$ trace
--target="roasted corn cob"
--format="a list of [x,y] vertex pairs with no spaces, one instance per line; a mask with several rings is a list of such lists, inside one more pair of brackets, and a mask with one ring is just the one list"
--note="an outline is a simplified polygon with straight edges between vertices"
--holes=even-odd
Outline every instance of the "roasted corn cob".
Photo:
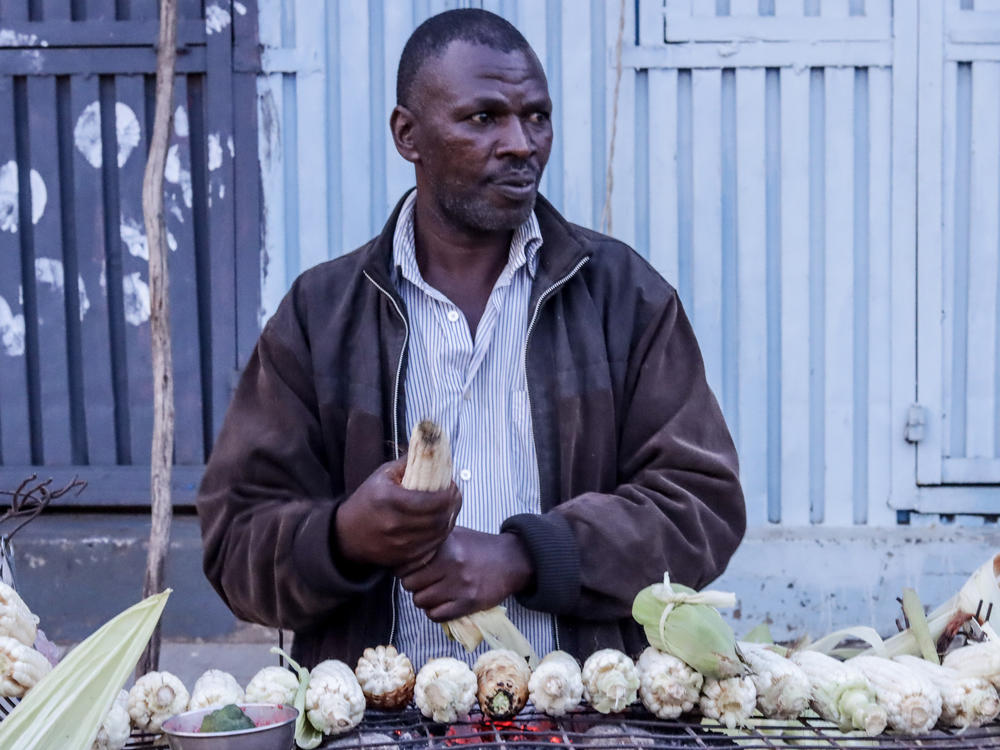
[[755,709],[757,696],[753,681],[747,676],[725,678],[721,680],[706,677],[699,700],[700,711],[706,717],[718,720],[729,729],[734,729],[738,726],[744,726]]
[[167,671],[154,671],[141,676],[129,690],[128,703],[128,712],[134,726],[144,732],[159,733],[163,722],[172,715],[185,711],[188,705],[189,693],[179,678]]
[[643,651],[636,663],[639,679],[639,696],[643,704],[652,714],[662,719],[671,719],[690,711],[698,701],[704,681],[703,676],[675,656],[660,651],[650,646]]
[[478,658],[473,668],[477,681],[477,699],[483,715],[494,720],[503,720],[511,718],[523,709],[527,702],[531,672],[524,659],[514,652],[506,649],[488,650]]
[[574,657],[565,651],[557,650],[547,654],[532,673],[529,682],[529,696],[535,708],[551,716],[558,717],[579,706],[583,692],[582,674],[580,666]]
[[932,728],[941,714],[942,700],[940,692],[922,675],[898,662],[883,657],[862,655],[852,658],[846,663],[859,669],[871,683],[875,690],[878,702],[886,710],[888,724],[892,729],[909,734],[925,733]]
[[90,750],[121,750],[127,742],[131,731],[130,720],[127,710],[128,692],[122,689],[114,700],[105,716],[92,746]]
[[328,735],[344,733],[358,725],[363,718],[365,706],[365,697],[354,673],[347,664],[338,660],[327,660],[318,664],[311,670],[308,687],[305,698],[305,707],[309,722],[318,730]]
[[942,697],[942,709],[939,721],[945,726],[961,728],[970,727],[978,727],[990,722],[1000,714],[1000,697],[995,689],[986,679],[977,677],[964,677],[955,670],[912,655],[899,655],[895,660],[922,674],[936,686]]
[[803,669],[810,681],[811,706],[823,718],[838,724],[842,732],[854,729],[863,730],[869,737],[881,734],[885,729],[887,721],[886,709],[878,705],[874,688],[862,672],[855,667],[816,651],[802,650],[791,653],[790,659]]
[[242,703],[246,694],[233,675],[218,669],[208,669],[196,681],[190,695],[188,706],[190,710]]
[[37,633],[38,617],[33,614],[23,600],[12,587],[0,581],[0,636],[6,636],[14,638],[30,648],[34,644]]
[[366,648],[361,656],[355,669],[355,673],[367,701],[369,707],[385,710],[398,710],[406,707],[412,698],[415,681],[415,675],[411,661],[405,654],[399,653],[392,645],[380,646],[373,648]]
[[761,644],[740,641],[737,648],[750,671],[749,675],[754,684],[757,694],[757,707],[766,718],[779,719],[789,719],[798,717],[808,706],[811,692],[809,679],[801,668],[784,656]]
[[985,641],[980,643],[973,643],[956,649],[946,654],[943,661],[943,665],[954,669],[964,676],[981,677],[990,681],[996,689],[1000,692],[1000,641]]
[[601,713],[611,713],[620,712],[636,701],[639,684],[639,675],[634,663],[627,655],[614,649],[601,649],[588,656],[583,666],[582,677],[585,698],[593,708]]
[[52,666],[42,654],[20,641],[10,636],[0,636],[0,695],[11,697],[21,697],[40,680],[52,670]]
[[463,662],[450,657],[442,657],[428,660],[417,674],[414,691],[414,702],[423,715],[437,722],[454,722],[461,716],[468,714],[476,700],[477,681],[474,672]]
[[246,688],[245,694],[246,702],[251,703],[292,704],[299,684],[298,678],[291,670],[276,666],[269,666],[261,669],[252,677]]

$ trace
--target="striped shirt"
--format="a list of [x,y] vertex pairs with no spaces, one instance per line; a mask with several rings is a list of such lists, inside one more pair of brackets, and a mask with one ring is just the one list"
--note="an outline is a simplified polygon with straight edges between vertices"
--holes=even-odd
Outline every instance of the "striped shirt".
[[[412,192],[401,209],[393,239],[394,269],[393,279],[409,313],[410,339],[405,387],[407,437],[420,420],[431,417],[445,429],[451,439],[456,483],[464,498],[456,524],[482,532],[498,533],[503,520],[518,513],[540,513],[539,476],[530,416],[523,352],[527,334],[529,297],[542,238],[535,214],[513,233],[508,262],[497,279],[473,338],[463,313],[454,303],[423,280],[416,260],[413,217],[416,192]],[[485,644],[472,655],[445,636],[442,629],[413,604],[411,593],[397,586],[398,625],[395,645],[409,656],[417,669],[429,658],[451,656],[471,663],[486,648]],[[503,603],[509,617],[542,656],[554,648],[554,624],[551,615],[524,608],[511,597]]]

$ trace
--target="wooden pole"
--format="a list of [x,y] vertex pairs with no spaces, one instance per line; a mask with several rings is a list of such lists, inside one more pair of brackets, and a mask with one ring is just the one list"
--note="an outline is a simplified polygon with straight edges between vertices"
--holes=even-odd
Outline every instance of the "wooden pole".
[[[174,434],[174,404],[172,359],[169,314],[169,272],[163,204],[163,181],[172,118],[174,79],[177,50],[177,0],[160,0],[154,126],[142,185],[142,206],[149,253],[150,299],[150,322],[152,354],[154,415],[151,458],[151,528],[142,594],[143,598],[162,591],[172,515],[171,480]],[[137,676],[158,669],[161,632],[159,623],[137,666]]]

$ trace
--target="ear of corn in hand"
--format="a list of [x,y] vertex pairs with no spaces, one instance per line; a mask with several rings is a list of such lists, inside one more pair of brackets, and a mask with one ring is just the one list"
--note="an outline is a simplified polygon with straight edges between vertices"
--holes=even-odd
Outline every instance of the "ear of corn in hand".
[[427,661],[417,674],[414,690],[414,702],[424,716],[438,722],[453,722],[469,713],[476,701],[477,683],[476,676],[466,663],[450,657],[441,657]]
[[756,643],[740,642],[738,646],[739,653],[749,668],[749,675],[754,684],[757,694],[757,707],[766,718],[777,719],[789,719],[797,717],[808,707],[811,691],[809,679],[803,670],[786,657],[761,644]]
[[623,711],[638,699],[639,676],[635,664],[626,654],[614,649],[601,649],[591,654],[584,663],[582,670],[582,678],[585,698],[595,710],[601,713],[615,713]]
[[521,711],[527,703],[531,673],[524,659],[514,652],[506,649],[494,649],[481,654],[472,668],[477,680],[477,700],[484,716],[493,720],[505,720],[511,718]]
[[923,676],[900,663],[881,657],[861,655],[854,658],[845,663],[857,667],[873,685],[879,704],[886,708],[888,724],[892,729],[909,734],[917,734],[929,731],[937,721],[941,713],[942,700],[940,692]]
[[[401,483],[404,488],[417,491],[439,491],[447,489],[452,481],[452,457],[447,433],[438,425],[430,420],[423,420],[416,425],[411,434],[407,457],[407,464]],[[491,648],[513,650],[528,661],[529,667],[537,666],[538,659],[530,643],[509,619],[501,605],[441,624],[445,633],[471,653],[485,640]]]
[[723,592],[697,592],[686,586],[670,582],[669,577],[665,572],[663,581],[644,588],[634,598],[632,610],[633,618],[643,627],[649,644],[660,651],[671,653],[705,676],[720,679],[743,674],[745,670],[737,658],[735,634],[719,613],[715,606],[734,606],[735,595]]
[[263,668],[255,674],[247,685],[245,692],[246,702],[251,703],[292,704],[299,684],[297,676],[290,670],[282,667],[272,665]]
[[413,695],[415,675],[410,659],[391,645],[385,646],[380,645],[374,648],[366,648],[356,665],[355,673],[364,694],[369,707],[385,710],[400,710],[406,707]]
[[548,653],[533,671],[529,680],[529,697],[535,708],[553,717],[562,716],[577,707],[582,699],[583,691],[582,675],[580,665],[572,655],[564,651],[556,650]]
[[862,672],[855,667],[816,651],[800,650],[792,653],[790,657],[793,662],[803,669],[809,679],[811,692],[811,705],[820,717],[837,724],[843,732],[858,728],[869,736],[876,736],[884,732],[887,722],[886,709],[878,705],[874,688]]
[[675,719],[683,713],[691,711],[698,702],[704,680],[703,676],[675,656],[659,651],[652,647],[647,647],[642,653],[636,663],[639,677],[639,696],[644,706],[654,715],[662,719]]
[[38,617],[34,615],[24,601],[13,588],[5,583],[0,582],[0,636],[7,636],[13,638],[30,647],[34,645],[37,632]]
[[978,727],[990,722],[1000,714],[1000,697],[994,687],[984,678],[962,676],[955,670],[912,655],[896,656],[894,660],[919,673],[932,682],[942,695],[942,705],[940,723],[946,726],[959,728]]
[[140,676],[129,691],[128,704],[128,712],[134,725],[143,732],[156,733],[160,732],[163,722],[170,717],[187,709],[190,696],[188,690],[177,676],[167,671],[154,671]]
[[331,659],[319,663],[311,671],[305,701],[305,707],[308,719],[314,728],[326,735],[341,734],[354,728],[362,721],[365,708],[365,696],[352,669],[342,661]]
[[191,691],[188,707],[191,710],[241,703],[245,701],[245,692],[232,674],[218,669],[208,669],[196,681]]
[[704,682],[699,700],[699,708],[705,717],[715,719],[730,729],[745,725],[755,709],[757,696],[753,681],[747,676],[737,676],[722,679],[706,678]]

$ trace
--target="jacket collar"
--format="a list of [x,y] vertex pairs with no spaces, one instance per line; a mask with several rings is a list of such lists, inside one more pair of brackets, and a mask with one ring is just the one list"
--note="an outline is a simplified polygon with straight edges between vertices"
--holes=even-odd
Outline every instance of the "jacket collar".
[[[593,252],[580,241],[579,229],[568,223],[540,193],[536,201],[535,210],[543,240],[539,253],[538,267],[533,286],[532,305],[539,295],[567,274],[583,259]],[[393,261],[393,238],[398,217],[411,188],[397,203],[382,230],[362,251],[364,255],[363,269],[372,279],[398,297],[391,279],[391,269]]]

